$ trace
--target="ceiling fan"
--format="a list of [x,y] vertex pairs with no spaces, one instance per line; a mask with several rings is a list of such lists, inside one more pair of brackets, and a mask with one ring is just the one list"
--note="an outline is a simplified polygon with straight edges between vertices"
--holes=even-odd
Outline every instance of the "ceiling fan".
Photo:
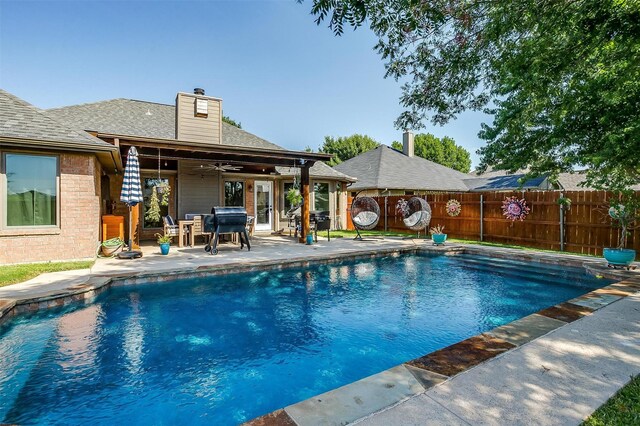
[[237,171],[241,169],[241,166],[227,164],[217,163],[207,163],[205,164],[201,164],[195,167],[193,171],[204,172],[218,171],[222,172],[233,171]]

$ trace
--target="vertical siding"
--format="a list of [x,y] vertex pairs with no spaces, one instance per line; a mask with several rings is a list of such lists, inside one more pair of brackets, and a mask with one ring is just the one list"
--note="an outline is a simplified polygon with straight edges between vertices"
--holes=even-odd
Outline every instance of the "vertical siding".
[[180,140],[187,141],[217,144],[221,144],[221,114],[222,108],[220,100],[209,98],[205,98],[208,102],[208,117],[196,117],[194,112],[196,96],[191,94],[179,93],[176,99],[176,138]]
[[222,201],[220,197],[220,180],[217,172],[212,172],[208,171],[202,174],[197,172],[197,168],[200,164],[199,162],[185,161],[179,162],[178,185],[178,217],[182,219],[186,213],[209,213],[212,207],[222,205]]

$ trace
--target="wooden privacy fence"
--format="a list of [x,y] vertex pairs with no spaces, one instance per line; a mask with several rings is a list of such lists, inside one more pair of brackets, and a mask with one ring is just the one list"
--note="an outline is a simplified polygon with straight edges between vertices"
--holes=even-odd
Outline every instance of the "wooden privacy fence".
[[[510,192],[454,193],[437,193],[420,196],[428,202],[432,210],[431,226],[442,225],[450,238],[455,238],[484,241],[595,255],[601,255],[604,247],[617,247],[619,238],[619,230],[612,226],[607,214],[608,200],[616,195],[602,191],[516,191]],[[381,215],[377,230],[412,233],[404,225],[402,218],[396,211],[396,203],[401,199],[410,199],[411,195],[400,196],[374,197],[380,207]],[[512,196],[524,198],[530,208],[530,213],[524,221],[510,221],[503,216],[502,205],[505,198]],[[457,216],[449,216],[444,208],[450,199],[457,199],[461,204],[461,213]],[[640,251],[640,229],[635,229],[629,237],[627,247]],[[557,200],[562,196],[572,199],[571,208],[562,212]]]

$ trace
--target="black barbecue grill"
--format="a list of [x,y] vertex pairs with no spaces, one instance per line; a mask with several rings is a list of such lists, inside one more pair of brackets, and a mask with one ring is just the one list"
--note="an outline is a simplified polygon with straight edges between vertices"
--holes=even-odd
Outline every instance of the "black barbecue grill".
[[215,254],[219,253],[217,247],[220,234],[231,233],[238,233],[238,237],[241,245],[241,250],[246,243],[248,251],[251,248],[246,228],[247,220],[247,213],[245,209],[241,207],[213,207],[210,215],[205,215],[203,221],[204,232],[212,234],[210,239],[211,245],[205,246],[205,251]]

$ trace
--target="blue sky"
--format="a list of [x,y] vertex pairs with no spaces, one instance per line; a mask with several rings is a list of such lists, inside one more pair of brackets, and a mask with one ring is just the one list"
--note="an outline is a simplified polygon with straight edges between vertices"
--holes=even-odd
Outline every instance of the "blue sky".
[[[362,132],[385,144],[401,139],[401,132],[392,125],[401,110],[399,104],[400,84],[384,77],[383,62],[372,48],[377,40],[366,27],[335,37],[325,25],[316,26],[310,13],[310,0],[301,5],[293,1],[133,1],[0,1],[0,87],[41,108],[47,108],[122,97],[172,104],[178,91],[190,91],[195,87],[204,87],[208,95],[222,97],[225,114],[242,123],[244,129],[290,149],[318,148],[326,135],[339,136]],[[429,123],[426,130],[439,136],[449,135],[470,151],[476,165],[475,151],[481,144],[476,135],[485,116],[478,113],[468,113],[444,127],[435,127]]]

